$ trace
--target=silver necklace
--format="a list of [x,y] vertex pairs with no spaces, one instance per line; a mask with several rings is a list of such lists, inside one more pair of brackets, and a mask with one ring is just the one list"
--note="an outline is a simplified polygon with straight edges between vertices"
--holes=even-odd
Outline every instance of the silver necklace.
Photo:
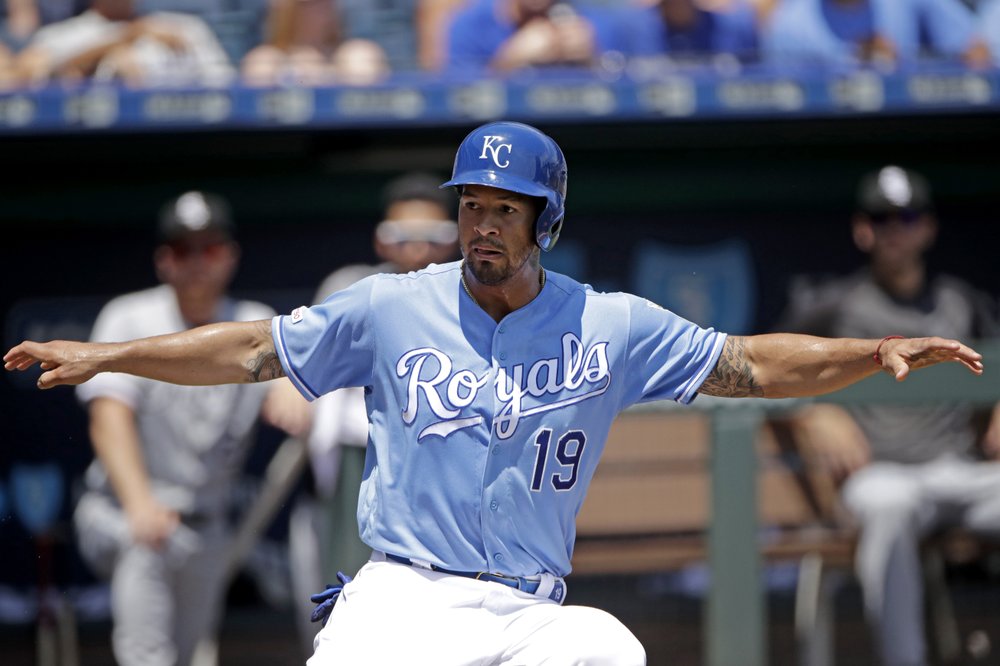
[[[463,262],[461,269],[461,282],[464,290],[473,302],[478,306],[482,308],[478,301],[472,293],[467,283],[465,275],[465,263]],[[544,287],[546,280],[546,273],[544,269],[540,267],[540,271],[539,280],[540,290]]]

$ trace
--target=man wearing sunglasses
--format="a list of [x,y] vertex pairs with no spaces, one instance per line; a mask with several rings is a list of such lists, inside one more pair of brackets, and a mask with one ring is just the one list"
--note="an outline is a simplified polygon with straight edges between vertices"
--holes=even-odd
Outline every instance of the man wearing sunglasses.
[[[845,411],[830,405],[813,407],[803,422],[810,443],[841,485],[842,502],[860,528],[856,565],[868,619],[874,630],[875,646],[885,666],[926,664],[919,546],[921,538],[941,528],[957,526],[983,533],[1000,534],[1000,422],[996,408],[985,436],[978,436],[970,409],[958,405],[942,404],[918,407],[858,406]],[[928,183],[920,174],[897,166],[887,166],[862,178],[851,228],[855,245],[868,256],[868,265],[852,275],[819,285],[801,283],[793,287],[789,312],[778,328],[824,336],[863,336],[874,331],[908,336],[919,330],[946,337],[981,339],[997,334],[997,323],[991,299],[955,277],[930,274],[925,258],[939,231]]]
[[[226,514],[230,490],[244,459],[267,387],[262,385],[182,387],[121,374],[109,374],[78,389],[78,396],[87,406],[96,460],[86,474],[87,490],[76,507],[75,520],[81,553],[97,574],[110,577],[113,627],[112,640],[116,661],[123,666],[189,664],[199,639],[214,636],[224,597],[223,556],[228,540]],[[177,332],[214,322],[247,321],[273,316],[272,309],[258,302],[231,300],[225,293],[239,264],[239,248],[233,237],[234,227],[226,201],[217,196],[192,190],[170,201],[161,210],[154,263],[160,286],[114,298],[101,310],[90,338],[101,343]]]

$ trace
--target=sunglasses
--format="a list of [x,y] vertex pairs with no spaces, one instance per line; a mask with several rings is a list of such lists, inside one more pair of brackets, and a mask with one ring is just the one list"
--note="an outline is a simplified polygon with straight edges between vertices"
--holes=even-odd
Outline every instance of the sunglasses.
[[207,259],[212,260],[222,257],[228,244],[226,241],[221,240],[202,243],[193,243],[177,242],[168,244],[175,257],[181,260],[186,260],[196,256],[201,256]]
[[376,231],[376,236],[379,242],[389,245],[411,242],[423,242],[435,244],[450,244],[456,242],[458,235],[457,225],[452,221],[430,220],[412,220],[408,221],[386,220],[378,224]]
[[908,226],[914,225],[921,220],[925,213],[923,210],[907,209],[901,209],[888,212],[869,213],[869,217],[873,224],[880,225],[886,224],[891,220],[896,220]]

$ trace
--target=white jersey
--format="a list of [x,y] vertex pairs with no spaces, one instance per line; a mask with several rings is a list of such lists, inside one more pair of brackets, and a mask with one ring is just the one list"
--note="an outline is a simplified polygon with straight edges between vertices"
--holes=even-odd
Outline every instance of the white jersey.
[[[77,388],[77,395],[83,403],[103,396],[118,400],[133,408],[142,443],[142,452],[154,494],[159,501],[183,514],[217,515],[225,509],[231,482],[242,467],[260,407],[268,387],[264,384],[243,384],[196,387],[174,385],[120,373],[102,373]],[[90,339],[96,342],[115,342],[182,331],[188,327],[181,317],[172,288],[162,285],[154,288],[117,297],[104,306],[96,321]],[[273,310],[262,303],[224,299],[216,316],[216,321],[253,321],[273,317]],[[111,493],[101,462],[96,460],[87,473],[87,483],[92,488]]]

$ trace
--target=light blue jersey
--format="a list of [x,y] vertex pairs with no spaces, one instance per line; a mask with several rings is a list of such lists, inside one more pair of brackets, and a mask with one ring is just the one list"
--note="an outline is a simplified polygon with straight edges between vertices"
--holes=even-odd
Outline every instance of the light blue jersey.
[[375,549],[450,569],[527,576],[545,572],[560,576],[569,573],[575,535],[575,519],[601,455],[612,420],[623,409],[638,402],[660,399],[689,403],[716,363],[726,335],[701,327],[632,294],[600,294],[566,276],[549,272],[543,289],[534,300],[497,323],[462,290],[460,261],[404,275],[379,274],[334,294],[321,304],[273,319],[272,332],[284,371],[309,400],[339,387],[364,386],[370,424],[365,472],[358,512],[362,540]]

